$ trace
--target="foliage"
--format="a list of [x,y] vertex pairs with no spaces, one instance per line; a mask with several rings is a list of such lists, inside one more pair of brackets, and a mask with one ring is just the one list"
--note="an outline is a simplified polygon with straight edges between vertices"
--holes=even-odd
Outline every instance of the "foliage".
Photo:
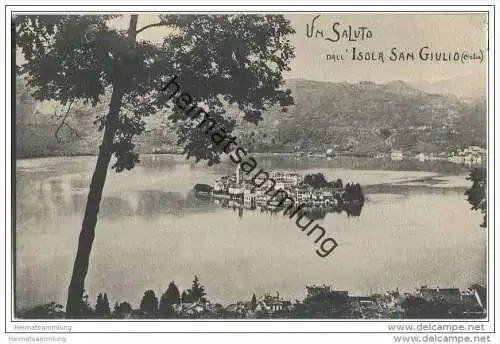
[[381,138],[385,140],[391,136],[391,134],[392,134],[390,129],[386,128],[382,128],[379,130],[379,134]]
[[159,316],[162,318],[168,318],[175,317],[175,311],[173,305],[180,303],[180,294],[178,289],[173,280],[169,285],[167,291],[161,296],[159,308]]
[[405,318],[416,319],[436,319],[451,318],[455,317],[453,311],[453,307],[449,304],[443,299],[439,299],[431,301],[428,301],[420,297],[410,296],[404,300],[401,305],[404,310]]
[[[293,49],[287,36],[294,32],[289,22],[280,15],[160,15],[158,24],[169,28],[160,44],[139,39],[135,42],[130,42],[125,32],[113,30],[109,26],[109,16],[84,15],[80,16],[29,15],[16,17],[16,43],[22,50],[26,62],[18,70],[27,77],[28,85],[35,87],[34,95],[37,100],[55,100],[64,105],[76,100],[81,99],[95,106],[114,88],[119,88],[123,98],[116,134],[114,152],[118,160],[115,169],[119,171],[132,168],[137,160],[132,141],[133,136],[141,134],[145,131],[144,118],[168,108],[167,99],[160,94],[164,83],[176,74],[180,82],[199,104],[204,104],[221,120],[220,124],[230,131],[234,126],[234,121],[221,115],[226,114],[224,107],[235,105],[242,119],[255,123],[259,122],[263,111],[275,105],[286,106],[293,103],[289,91],[279,88],[283,85],[282,72],[290,69],[288,64],[294,56]],[[208,149],[211,144],[204,135],[199,135],[199,130],[188,123],[179,127],[179,143],[183,145],[188,155],[214,162],[218,161],[218,153]],[[185,120],[175,109],[168,119],[174,122]],[[106,126],[106,116],[97,117],[100,130]]]
[[364,194],[361,187],[359,183],[352,184],[348,182],[345,186],[345,191],[344,200],[348,202],[352,201],[356,201],[364,202],[365,199]]
[[318,173],[314,174],[309,174],[305,176],[303,182],[308,185],[312,186],[314,188],[323,188],[329,186],[329,184],[325,177],[322,173]]
[[192,287],[186,291],[186,294],[184,298],[183,297],[183,302],[187,302],[188,303],[193,302],[197,302],[201,300],[203,300],[203,298],[206,294],[205,290],[203,285],[200,284],[198,276],[195,275],[192,283]]
[[108,298],[106,293],[104,293],[104,297],[100,292],[97,297],[97,299],[95,309],[95,315],[98,317],[109,317],[111,314]]
[[39,306],[34,307],[28,310],[21,315],[22,318],[29,319],[47,319],[62,318],[64,317],[63,306],[54,302],[52,302],[47,304]]
[[308,295],[301,303],[297,302],[295,305],[291,315],[292,318],[345,318],[352,313],[349,300],[347,293],[334,291],[325,291],[312,295]]
[[113,318],[119,318],[117,319],[124,318],[125,318],[126,315],[131,313],[132,312],[132,308],[130,304],[129,303],[125,301],[126,302],[121,302],[119,305],[116,301],[112,315]]
[[151,317],[156,316],[156,315],[158,311],[158,300],[153,290],[148,290],[146,291],[145,291],[144,295],[140,303],[140,309],[146,316],[150,316]]
[[251,307],[252,311],[254,311],[257,305],[257,301],[256,296],[254,293],[251,300]]
[[[277,116],[277,111],[272,110],[264,119],[265,126],[256,127],[255,150],[259,152],[292,152],[296,149],[302,151],[325,153],[328,148],[334,149],[334,153],[343,152],[368,156],[375,153],[388,152],[393,148],[405,151],[430,153],[451,152],[468,145],[486,147],[486,103],[484,99],[477,99],[471,102],[466,102],[452,96],[427,93],[408,87],[409,91],[388,84],[329,82],[323,82],[301,79],[287,80],[287,86],[292,90],[295,106],[282,116]],[[275,139],[275,144],[264,138],[264,134]]]
[[181,300],[184,304],[184,302],[188,302],[187,299],[188,299],[187,292],[184,290],[181,295]]
[[486,168],[482,167],[477,168],[473,168],[470,172],[466,180],[472,181],[472,186],[464,192],[467,197],[467,201],[472,205],[471,210],[480,210],[483,215],[483,222],[480,227],[487,227],[487,200],[486,196],[487,182],[487,172]]
[[85,295],[85,289],[83,292],[83,296],[80,305],[81,310],[80,312],[80,316],[83,318],[89,318],[94,316],[94,310],[90,305],[89,301],[89,297],[86,293]]

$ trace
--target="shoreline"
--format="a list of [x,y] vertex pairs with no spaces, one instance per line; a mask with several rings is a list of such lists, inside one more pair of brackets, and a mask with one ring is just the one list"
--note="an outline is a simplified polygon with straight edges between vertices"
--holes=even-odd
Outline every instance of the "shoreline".
[[[252,153],[252,155],[262,158],[268,158],[272,165],[273,159],[284,159],[285,165],[290,165],[290,168],[284,167],[279,169],[297,169],[297,165],[306,163],[305,169],[313,170],[324,168],[335,168],[359,170],[361,171],[370,170],[410,172],[428,172],[443,176],[466,176],[473,167],[486,167],[483,165],[468,165],[455,163],[447,161],[426,161],[422,162],[417,159],[407,159],[399,161],[393,161],[389,159],[380,159],[368,157],[349,156],[335,157],[330,158],[319,156],[302,156],[292,160],[288,157],[294,156],[294,153]],[[98,157],[94,154],[78,154],[73,155],[58,155],[15,158],[10,161],[22,162],[39,161],[48,161],[59,158],[63,160],[82,157]],[[189,162],[190,160],[185,158],[185,154],[173,153],[140,153],[139,158],[144,157],[150,158],[155,157],[170,157],[176,160]],[[222,166],[227,162],[223,159],[219,165]]]

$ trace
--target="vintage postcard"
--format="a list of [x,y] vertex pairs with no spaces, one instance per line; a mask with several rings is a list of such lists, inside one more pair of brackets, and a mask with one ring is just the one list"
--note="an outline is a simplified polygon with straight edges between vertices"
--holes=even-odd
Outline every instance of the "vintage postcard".
[[11,15],[11,153],[12,229],[6,242],[12,286],[8,288],[7,318],[27,326],[45,321],[61,327],[107,321],[110,331],[135,331],[141,323],[191,331],[198,326],[251,326],[242,330],[256,331],[265,324],[299,324],[351,329],[373,326],[370,331],[426,332],[426,328],[396,327],[408,321],[427,321],[428,331],[438,331],[441,322],[466,326],[443,328],[441,332],[475,332],[483,337],[493,318],[491,255],[493,219],[488,209],[493,193],[490,181],[493,149],[491,8],[447,10],[324,10],[312,8],[291,11],[261,8],[253,10],[211,9],[116,11],[12,10]]

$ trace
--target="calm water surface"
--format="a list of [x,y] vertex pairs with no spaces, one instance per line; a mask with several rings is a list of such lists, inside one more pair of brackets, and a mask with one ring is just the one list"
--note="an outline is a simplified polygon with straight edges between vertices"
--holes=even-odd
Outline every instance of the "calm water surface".
[[[195,198],[191,190],[196,183],[212,183],[218,176],[228,173],[234,166],[228,163],[212,167],[189,163],[180,156],[142,156],[142,162],[132,171],[108,174],[99,216],[86,286],[92,305],[98,292],[107,292],[111,304],[125,300],[137,307],[145,290],[152,289],[159,296],[173,279],[181,290],[190,287],[193,275],[198,273],[211,301],[226,303],[250,299],[252,295],[278,291],[286,298],[304,298],[306,284],[328,284],[356,295],[379,292],[398,287],[408,292],[421,285],[463,288],[486,279],[486,230],[479,228],[481,214],[472,212],[462,193],[469,184],[463,175],[443,175],[438,172],[359,169],[338,161],[315,161],[297,162],[290,158],[259,157],[260,167],[269,170],[295,170],[302,174],[322,172],[330,179],[340,178],[347,182],[359,182],[365,190],[368,199],[359,218],[330,213],[320,222],[339,245],[327,258],[320,258],[315,252],[317,245],[285,217],[246,210],[241,218],[235,211],[204,203]],[[90,179],[96,157],[58,158],[21,160],[17,162],[16,302],[19,309],[55,300],[64,305]]]

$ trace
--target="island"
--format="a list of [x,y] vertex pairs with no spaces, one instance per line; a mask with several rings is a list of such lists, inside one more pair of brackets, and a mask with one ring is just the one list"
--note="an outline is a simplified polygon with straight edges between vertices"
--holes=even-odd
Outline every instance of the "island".
[[[270,176],[276,183],[274,190],[284,190],[289,197],[293,199],[296,205],[303,205],[302,209],[313,219],[323,219],[328,212],[345,213],[349,216],[359,216],[365,201],[364,193],[359,183],[348,183],[344,184],[342,180],[328,181],[322,173],[308,174],[303,177],[299,173],[283,171],[270,172]],[[211,185],[198,183],[194,186],[195,196],[200,199],[214,202],[223,207],[227,207],[274,212],[278,212],[288,207],[289,203],[281,201],[280,197],[275,197],[273,193],[266,193],[268,187],[257,187],[250,179],[245,179],[239,168],[233,174],[220,177]]]

